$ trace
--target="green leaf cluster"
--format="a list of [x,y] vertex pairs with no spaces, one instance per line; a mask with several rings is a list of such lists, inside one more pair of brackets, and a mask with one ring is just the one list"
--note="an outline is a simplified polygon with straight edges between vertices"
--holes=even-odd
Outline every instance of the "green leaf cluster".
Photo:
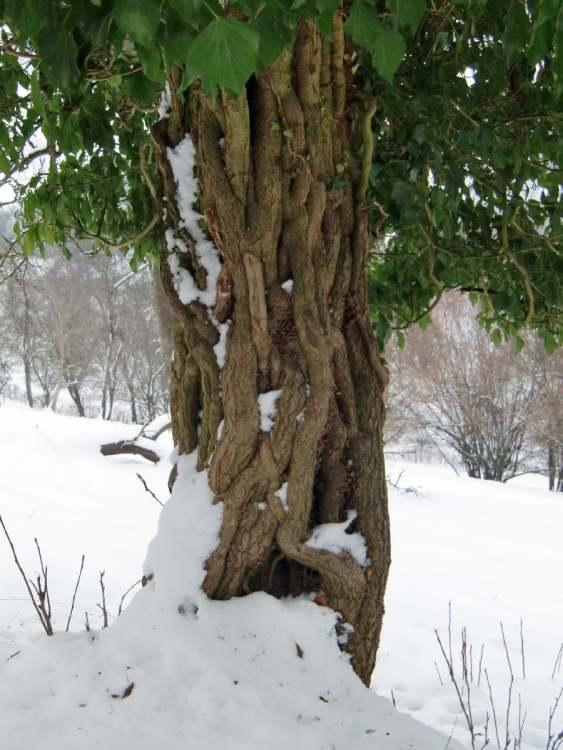
[[[429,319],[427,313],[447,289],[468,290],[480,310],[479,317],[496,341],[517,337],[520,328],[536,326],[549,350],[562,340],[563,221],[561,191],[563,171],[563,118],[559,80],[551,48],[547,44],[538,60],[534,41],[543,3],[535,3],[535,15],[523,4],[512,1],[482,4],[471,12],[463,6],[440,20],[440,35],[427,34],[428,23],[423,24],[419,38],[412,43],[393,87],[379,89],[380,117],[374,132],[375,145],[370,187],[372,225],[381,237],[372,258],[369,284],[374,321],[382,344],[392,332]],[[554,19],[556,2],[551,2],[549,18]]]
[[[30,253],[49,244],[65,245],[72,238],[91,238],[93,244],[127,246],[127,237],[136,237],[133,264],[148,256],[156,259],[154,232],[141,233],[156,212],[149,184],[155,177],[148,134],[170,71],[179,66],[183,74],[178,96],[196,84],[215,97],[221,89],[234,96],[293,44],[300,22],[311,22],[330,40],[336,12],[345,16],[349,88],[373,94],[379,107],[372,123],[374,153],[367,198],[376,243],[370,265],[369,285],[373,319],[381,343],[415,321],[427,325],[433,303],[448,289],[466,289],[480,307],[481,320],[495,338],[514,337],[525,324],[539,328],[548,349],[562,341],[562,179],[563,13],[561,0],[456,0],[452,4],[415,0],[232,0],[228,5],[214,0],[42,0],[40,14],[35,0],[0,0],[0,165],[21,207],[17,228],[23,248]],[[360,121],[363,104],[352,104],[349,117]],[[361,155],[363,145],[358,128],[353,148]],[[28,175],[16,184],[9,175]]]

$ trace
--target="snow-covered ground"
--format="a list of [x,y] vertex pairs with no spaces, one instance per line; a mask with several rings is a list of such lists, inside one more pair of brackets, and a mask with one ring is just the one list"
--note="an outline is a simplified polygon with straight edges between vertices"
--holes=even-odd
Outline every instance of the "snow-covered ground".
[[[517,735],[519,695],[522,719],[525,713],[522,748],[526,750],[542,750],[547,747],[549,709],[563,684],[563,664],[557,659],[563,640],[563,495],[529,487],[529,476],[509,485],[457,476],[450,468],[389,461],[387,471],[389,479],[402,490],[391,487],[390,498],[393,561],[388,590],[381,648],[373,681],[375,692],[395,697],[396,707],[449,734],[455,725],[453,734],[469,746],[467,727],[433,629],[437,629],[448,654],[449,650],[448,623],[450,601],[453,662],[461,689],[461,630],[466,627],[468,656],[470,697],[475,727],[483,727],[488,710],[491,746],[497,746],[485,669],[491,685],[501,744],[504,749],[510,673],[501,628],[502,623],[514,677],[510,714],[511,737]],[[563,731],[563,697],[551,728]]]
[[[197,575],[213,532],[216,511],[194,483],[191,490],[202,506],[191,518],[176,493],[162,514],[159,534],[149,550],[147,569],[156,579],[129,600],[132,604],[110,628],[92,637],[101,626],[99,572],[104,569],[107,606],[113,620],[124,592],[140,578],[148,543],[156,532],[161,509],[135,476],[139,471],[160,500],[167,499],[169,434],[158,439],[161,461],[156,467],[136,456],[103,458],[99,444],[135,435],[137,427],[60,416],[10,403],[0,407],[0,511],[28,572],[37,572],[33,537],[38,537],[48,570],[56,626],[64,631],[82,553],[86,560],[69,636],[44,638],[4,539],[0,537],[0,747],[4,750],[24,750],[40,742],[46,750],[129,750],[180,750],[277,750],[292,745],[298,750],[455,750],[455,737],[470,748],[467,727],[433,631],[437,627],[448,652],[448,602],[452,602],[452,656],[461,681],[460,630],[467,628],[472,713],[478,729],[491,711],[485,669],[491,685],[500,739],[504,748],[509,672],[500,626],[502,621],[514,675],[509,723],[517,724],[519,696],[525,717],[522,750],[535,750],[547,746],[548,711],[563,681],[563,666],[555,661],[563,638],[563,569],[560,538],[563,525],[563,497],[543,490],[469,480],[441,467],[390,462],[387,473],[399,488],[391,488],[393,559],[382,642],[372,688],[405,712],[444,733],[439,735],[414,722],[362,688],[337,650],[330,611],[306,601],[279,602],[260,594],[230,603],[211,603],[200,596]],[[551,724],[555,734],[563,728],[563,705]],[[180,480],[193,481],[188,458]],[[489,723],[490,748],[497,744],[492,718]],[[188,548],[182,524],[189,524],[192,542]],[[521,633],[524,641],[525,680],[522,675]],[[93,630],[83,633],[85,610]],[[195,518],[208,519],[198,531]],[[182,591],[181,614],[175,604]]]

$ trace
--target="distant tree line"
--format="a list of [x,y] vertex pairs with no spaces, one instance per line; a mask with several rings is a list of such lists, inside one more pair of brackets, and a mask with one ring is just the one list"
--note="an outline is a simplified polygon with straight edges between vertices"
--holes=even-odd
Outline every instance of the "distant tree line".
[[[59,408],[61,392],[67,391],[77,414],[144,423],[169,410],[169,366],[171,355],[169,312],[147,267],[134,274],[122,256],[91,255],[83,248],[74,252],[70,263],[56,251],[47,257],[5,266],[5,278],[0,287],[0,395],[23,399],[32,407]],[[421,445],[465,470],[469,476],[503,482],[523,473],[535,472],[547,475],[550,489],[563,491],[563,352],[547,354],[540,339],[530,334],[519,353],[510,344],[495,344],[476,321],[470,304],[458,295],[450,295],[438,306],[428,327],[411,329],[402,349],[395,343],[388,347],[387,356],[392,375],[387,401],[386,443],[390,451],[409,455],[409,445]]]
[[0,288],[0,395],[25,399],[29,406],[59,408],[62,392],[68,393],[78,415],[146,422],[169,409],[169,376],[170,346],[159,325],[150,270],[146,269],[133,273],[124,259],[118,255],[90,254],[83,248],[75,251],[70,262],[57,251],[42,259],[34,258],[11,268]]

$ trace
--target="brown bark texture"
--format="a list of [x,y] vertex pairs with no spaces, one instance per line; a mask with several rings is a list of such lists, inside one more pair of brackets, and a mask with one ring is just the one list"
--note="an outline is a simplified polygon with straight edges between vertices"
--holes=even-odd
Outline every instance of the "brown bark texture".
[[[198,468],[209,470],[209,481],[217,502],[223,503],[223,522],[219,545],[208,560],[204,589],[211,598],[224,599],[264,590],[278,597],[305,594],[342,614],[342,641],[360,678],[369,684],[381,631],[384,592],[391,557],[382,436],[386,371],[376,347],[368,315],[365,268],[370,244],[361,167],[362,127],[366,117],[366,97],[355,93],[349,76],[341,18],[335,18],[333,41],[326,41],[311,24],[302,24],[292,53],[283,54],[269,69],[253,77],[239,98],[222,95],[215,100],[194,88],[185,104],[173,94],[180,70],[171,77],[171,111],[153,130],[164,222],[162,230],[162,280],[173,310],[172,423],[175,442],[181,454],[198,450]],[[194,143],[201,194],[199,207],[222,261],[213,311],[196,301],[186,305],[178,297],[168,260],[172,252],[204,290],[208,281],[195,251],[195,242],[182,224],[169,152],[189,132]],[[350,509],[357,514],[349,531],[363,534],[370,560],[362,567],[348,551],[336,553],[306,546],[314,526],[345,520]],[[272,431],[261,430],[258,395],[274,390],[281,390]],[[215,353],[219,323],[230,322],[225,363],[221,368]],[[163,239],[170,230],[179,241],[176,249]],[[280,500],[280,490],[287,482],[287,503]]]

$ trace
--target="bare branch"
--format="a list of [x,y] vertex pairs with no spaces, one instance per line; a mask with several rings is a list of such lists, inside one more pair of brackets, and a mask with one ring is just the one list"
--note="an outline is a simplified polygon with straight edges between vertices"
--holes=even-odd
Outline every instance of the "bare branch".
[[107,456],[125,454],[131,454],[140,455],[155,464],[159,462],[160,458],[155,451],[152,450],[139,445],[131,441],[123,440],[118,442],[103,444],[100,448],[102,455]]
[[43,628],[48,636],[52,635],[53,632],[50,620],[45,618],[44,611],[37,602],[24,569],[21,565],[11,538],[0,513],[0,524],[11,548],[15,563],[24,582],[34,608]]
[[149,493],[160,506],[164,507],[164,503],[161,502],[155,494],[148,486],[145,480],[140,473],[136,473],[136,475],[142,484],[146,492]]
[[102,613],[103,621],[102,629],[106,629],[109,624],[109,620],[107,608],[106,604],[105,587],[104,581],[105,571],[100,571],[99,582],[101,590],[102,598],[102,604],[96,604]]
[[118,611],[118,616],[120,616],[123,610],[123,606],[124,602],[125,599],[132,590],[141,583],[142,583],[142,579],[139,579],[126,590],[122,596],[119,604]]
[[498,747],[501,748],[501,746],[495,707],[490,680],[489,678],[487,669],[485,667],[484,671],[486,680],[488,686],[489,698],[493,717],[493,721],[497,742]]
[[69,631],[71,620],[75,604],[76,595],[78,590],[84,565],[85,555],[83,554],[81,558],[81,563],[80,568],[75,587],[72,599],[71,606],[68,618],[66,625],[65,632]]

